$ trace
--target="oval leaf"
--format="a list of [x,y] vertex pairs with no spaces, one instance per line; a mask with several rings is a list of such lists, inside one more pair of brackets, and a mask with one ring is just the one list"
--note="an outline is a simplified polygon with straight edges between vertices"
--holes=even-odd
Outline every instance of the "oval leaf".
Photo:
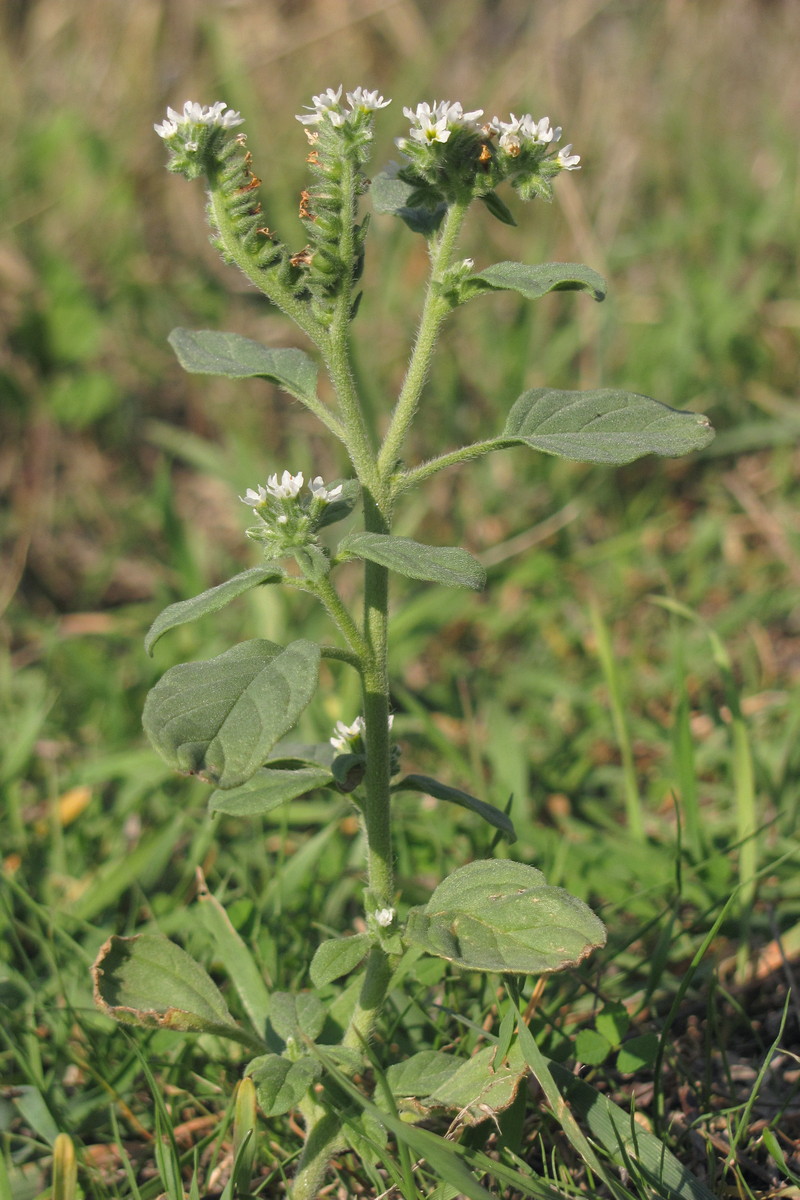
[[466,587],[478,590],[484,586],[486,575],[484,568],[468,551],[455,547],[431,547],[406,538],[376,533],[363,532],[349,535],[338,545],[337,556],[362,558],[385,567],[407,577],[454,586]]
[[309,356],[299,349],[271,349],[238,334],[207,330],[194,331],[176,327],[167,338],[181,365],[187,372],[237,378],[264,377],[303,401],[316,398],[317,366]]
[[190,599],[172,604],[162,611],[152,624],[145,638],[145,649],[151,656],[154,646],[163,634],[171,629],[217,611],[248,590],[262,584],[281,580],[285,573],[278,564],[270,563],[252,568]]
[[305,1038],[315,1040],[322,1031],[326,1016],[326,1009],[319,997],[313,992],[290,993],[286,992],[274,992],[271,997],[270,1012],[270,1022],[274,1030],[285,1044],[290,1038],[299,1041]]
[[578,461],[622,465],[649,453],[673,457],[703,448],[715,435],[707,417],[691,412],[675,410],[648,397],[615,389],[601,389],[583,392],[549,389],[535,389],[523,393],[512,407],[502,435],[486,448],[497,449],[515,445],[526,445],[545,452]]
[[509,817],[501,810],[459,789],[451,787],[427,776],[413,774],[405,777],[391,787],[393,792],[410,790],[455,803],[476,813],[495,828],[501,831],[510,844],[516,840],[515,830]]
[[266,1117],[280,1116],[296,1108],[310,1087],[322,1075],[322,1066],[316,1060],[306,1057],[294,1062],[274,1054],[261,1056],[251,1061],[246,1068],[246,1075],[252,1077],[256,1087],[259,1105]]
[[529,1069],[519,1049],[515,1044],[505,1062],[498,1061],[497,1048],[489,1045],[466,1060],[442,1052],[422,1051],[404,1062],[390,1066],[385,1074],[393,1095],[415,1097],[418,1101],[412,1109],[419,1119],[426,1119],[433,1109],[446,1109],[457,1112],[466,1125],[474,1125],[507,1108],[515,1098],[520,1082]]
[[236,816],[247,816],[262,815],[319,787],[332,785],[333,779],[331,771],[325,768],[310,768],[287,770],[263,768],[256,771],[254,775],[242,785],[228,789],[216,789],[209,798],[209,810]]
[[204,969],[182,949],[160,935],[142,934],[130,937],[112,936],[102,947],[92,969],[95,1001],[102,1011],[122,1023],[183,1031],[211,1032],[239,1038],[240,1033],[219,991]]
[[502,261],[471,275],[466,282],[478,284],[477,290],[483,293],[493,290],[512,290],[529,299],[534,299],[556,290],[577,290],[590,292],[595,300],[602,301],[605,297],[608,285],[600,274],[585,265],[570,263],[548,263],[536,265],[528,265],[511,261]]
[[256,639],[238,645],[211,660],[172,667],[147,696],[142,723],[154,747],[169,764],[183,772],[196,773],[225,789],[244,784],[265,761],[274,744],[291,728],[312,697],[317,682],[320,654],[318,646],[304,640],[294,642],[284,649],[266,640]]
[[508,861],[484,860],[465,865],[446,878],[436,889],[425,907],[410,910],[405,938],[427,952],[473,970],[536,974],[549,973],[577,965],[595,948],[605,945],[605,927],[584,903],[561,888],[548,886],[541,872],[524,864]]
[[326,941],[320,944],[315,953],[310,966],[310,977],[315,987],[320,988],[329,983],[348,974],[356,968],[366,955],[371,944],[370,934],[363,933],[344,938]]

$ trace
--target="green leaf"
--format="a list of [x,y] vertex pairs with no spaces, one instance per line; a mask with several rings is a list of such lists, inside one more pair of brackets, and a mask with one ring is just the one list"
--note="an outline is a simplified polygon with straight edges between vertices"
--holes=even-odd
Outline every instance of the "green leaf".
[[630,1017],[624,1004],[616,1002],[607,1003],[595,1016],[595,1025],[597,1030],[609,1041],[612,1046],[617,1046],[621,1043],[622,1039],[630,1024]]
[[593,1140],[617,1163],[629,1169],[632,1162],[653,1194],[666,1200],[713,1200],[713,1193],[698,1179],[667,1149],[662,1140],[641,1126],[630,1112],[622,1109],[590,1085],[574,1076],[572,1072],[551,1061],[547,1061],[550,1076],[571,1112],[585,1121]]
[[352,512],[361,494],[361,487],[357,480],[351,479],[342,481],[333,481],[327,485],[330,489],[340,484],[342,491],[337,499],[326,504],[316,524],[316,529],[321,529],[344,519]]
[[319,787],[330,786],[333,779],[331,771],[325,768],[308,767],[295,770],[287,770],[264,768],[259,769],[244,783],[231,789],[215,789],[209,800],[209,810],[235,816],[247,816],[262,815]]
[[484,586],[486,576],[484,568],[468,551],[455,547],[431,547],[400,536],[364,532],[347,535],[338,546],[337,557],[358,557],[375,563],[408,577],[453,586],[467,587],[478,590]]
[[404,1062],[390,1066],[385,1074],[394,1097],[415,1097],[416,1103],[408,1108],[421,1120],[427,1118],[433,1109],[442,1108],[458,1112],[460,1120],[469,1125],[477,1124],[492,1114],[502,1111],[513,1102],[520,1082],[528,1070],[519,1048],[515,1044],[505,1062],[498,1059],[496,1046],[488,1046],[467,1059],[435,1051],[422,1051]]
[[162,611],[152,624],[145,638],[145,650],[152,656],[154,646],[163,634],[171,629],[217,611],[248,590],[268,582],[276,582],[284,578],[286,572],[276,563],[268,563],[242,572],[225,582],[190,599],[172,604]]
[[370,936],[366,933],[324,942],[319,945],[310,964],[310,977],[315,987],[320,988],[331,982],[348,974],[358,966],[368,952],[371,942]]
[[208,890],[202,875],[198,892],[201,919],[213,941],[216,958],[220,961],[237,992],[257,1035],[264,1039],[270,1004],[270,998],[261,972],[250,950],[233,925],[224,907]]
[[593,1029],[586,1028],[580,1030],[576,1036],[574,1050],[577,1061],[586,1065],[593,1066],[603,1063],[611,1052],[612,1046],[605,1036]]
[[160,935],[143,934],[130,937],[113,936],[104,943],[92,968],[95,1001],[102,1011],[122,1023],[181,1031],[210,1032],[242,1040],[242,1033],[231,1016],[219,991],[204,969],[182,949]]
[[511,261],[502,261],[467,277],[466,285],[470,285],[473,281],[479,284],[478,291],[483,293],[494,290],[512,290],[529,299],[536,299],[554,290],[570,290],[589,291],[598,302],[605,298],[607,286],[602,276],[592,269],[582,264],[566,263],[548,263],[536,265],[528,265]]
[[444,784],[432,778],[423,775],[411,774],[392,785],[392,792],[412,791],[429,795],[435,798],[455,803],[476,813],[492,826],[500,831],[510,844],[516,840],[515,830],[509,817],[502,810],[459,789]]
[[510,210],[503,201],[499,198],[495,192],[491,191],[486,194],[479,197],[492,215],[504,224],[515,227],[517,223]]
[[646,1033],[632,1038],[625,1042],[617,1055],[616,1066],[621,1073],[634,1073],[644,1068],[650,1068],[655,1063],[659,1047],[659,1039],[655,1033]]
[[402,219],[412,231],[428,237],[437,230],[447,210],[447,204],[437,199],[430,204],[419,203],[422,198],[419,188],[397,177],[381,171],[373,179],[370,190],[372,201],[377,213],[389,213]]
[[592,950],[605,944],[605,929],[600,921],[582,901],[560,888],[548,886],[542,874],[534,868],[512,861],[480,860],[459,868],[437,887],[426,906],[410,910],[405,939],[429,953],[471,970],[541,974],[562,970],[580,963]]
[[714,432],[706,416],[690,412],[675,410],[648,397],[615,389],[602,389],[580,392],[542,388],[527,391],[518,398],[510,412],[502,435],[486,448],[493,449],[522,445],[578,461],[622,465],[649,453],[675,457],[702,448],[712,440]]
[[304,1057],[294,1062],[274,1054],[257,1057],[248,1064],[245,1074],[252,1077],[256,1087],[259,1105],[266,1117],[280,1116],[296,1108],[311,1086],[318,1080],[322,1073],[322,1064],[308,1057]]
[[317,681],[320,653],[318,646],[301,639],[284,648],[257,638],[238,645],[210,660],[171,667],[147,696],[142,723],[154,747],[168,763],[180,771],[196,773],[223,788],[234,788],[245,782],[262,765],[275,743],[291,728],[312,697]]
[[271,349],[238,334],[206,330],[194,331],[176,327],[168,339],[181,365],[187,372],[237,378],[261,377],[269,380],[301,400],[316,399],[317,366],[306,353],[298,349]]
[[273,1028],[283,1042],[288,1042],[290,1038],[300,1042],[304,1037],[313,1041],[319,1036],[325,1023],[326,1009],[319,997],[313,992],[290,993],[286,992],[274,992],[271,997],[269,1018]]

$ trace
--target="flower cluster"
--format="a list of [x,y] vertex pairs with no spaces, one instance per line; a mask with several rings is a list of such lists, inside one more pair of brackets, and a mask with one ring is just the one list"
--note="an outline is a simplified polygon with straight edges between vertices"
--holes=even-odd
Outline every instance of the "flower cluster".
[[493,193],[500,183],[508,180],[525,200],[537,195],[549,199],[552,194],[552,179],[563,170],[578,170],[580,160],[569,145],[556,152],[555,146],[561,138],[562,128],[552,126],[548,117],[535,118],[529,113],[503,120],[496,116],[482,124],[483,110],[465,111],[461,103],[446,100],[421,103],[402,111],[411,123],[408,135],[395,140],[408,161],[398,172],[399,178],[413,187],[407,206],[436,212],[440,204],[467,203],[474,198],[482,198],[499,219],[511,220],[510,214]]
[[218,101],[212,105],[204,107],[195,102],[186,101],[182,115],[171,108],[167,107],[167,119],[161,124],[155,124],[154,128],[158,135],[166,140],[176,135],[181,128],[195,125],[209,127],[214,126],[228,130],[245,122],[239,112],[228,109],[226,102]]
[[269,557],[279,557],[295,550],[305,550],[315,544],[316,534],[322,523],[326,506],[342,497],[342,484],[332,487],[326,486],[321,476],[314,477],[308,484],[309,496],[300,496],[304,481],[303,472],[293,475],[288,471],[284,471],[279,481],[277,473],[268,477],[267,484],[247,489],[241,501],[251,507],[260,524],[247,530],[248,537],[264,544]]
[[305,114],[298,114],[296,119],[305,126],[317,125],[328,121],[334,128],[341,128],[348,122],[352,124],[361,118],[390,104],[391,100],[380,95],[377,90],[370,91],[359,86],[352,92],[346,92],[347,107],[342,106],[341,101],[343,88],[341,84],[337,90],[330,88],[318,95],[312,96],[312,106],[303,106],[310,110]]
[[[419,103],[415,110],[404,106],[404,115],[411,121],[410,138],[414,141],[424,144],[433,142],[446,143],[455,129],[462,128],[470,129],[474,132],[480,132],[480,128],[476,123],[476,119],[484,114],[482,109],[464,112],[460,102],[434,101],[431,105],[426,102]],[[401,150],[406,146],[407,140],[399,137],[396,141]]]
[[192,101],[185,101],[182,114],[168,107],[166,119],[160,124],[154,124],[155,131],[164,141],[170,152],[169,169],[191,179],[207,174],[211,163],[218,155],[228,131],[242,124],[244,120],[239,113],[228,108],[226,102],[218,101],[208,107]]

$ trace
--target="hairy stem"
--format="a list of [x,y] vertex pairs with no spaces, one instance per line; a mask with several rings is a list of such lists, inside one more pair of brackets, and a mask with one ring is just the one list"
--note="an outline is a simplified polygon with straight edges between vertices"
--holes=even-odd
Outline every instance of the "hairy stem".
[[445,272],[451,261],[456,242],[462,226],[468,205],[453,202],[448,209],[439,232],[431,245],[431,270],[428,287],[417,333],[408,368],[378,459],[379,472],[382,479],[390,478],[417,410],[430,367],[442,322],[451,310],[452,304],[442,294],[440,286]]

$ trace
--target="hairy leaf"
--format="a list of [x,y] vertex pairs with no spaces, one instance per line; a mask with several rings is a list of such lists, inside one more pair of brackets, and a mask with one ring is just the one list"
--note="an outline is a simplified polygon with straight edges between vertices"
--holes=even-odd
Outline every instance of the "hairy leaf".
[[182,1031],[210,1032],[240,1039],[241,1032],[231,1016],[219,991],[204,969],[181,948],[160,935],[142,934],[129,937],[112,936],[104,944],[92,968],[95,1001],[103,1012],[122,1023]]
[[262,584],[276,582],[284,578],[284,570],[274,562],[248,569],[221,584],[190,599],[172,604],[162,611],[152,624],[145,638],[145,649],[151,656],[154,646],[163,634],[171,629],[217,611],[245,592]]
[[648,397],[615,389],[603,389],[581,392],[541,388],[528,391],[519,397],[510,412],[503,433],[486,449],[498,449],[516,445],[524,445],[552,454],[579,461],[622,465],[649,453],[665,456],[678,456],[702,448],[712,440],[714,432],[706,416],[673,409]]
[[332,784],[332,772],[324,768],[309,767],[295,770],[260,768],[245,783],[230,789],[215,789],[209,800],[210,812],[223,812],[229,815],[240,816],[262,815],[319,787]]
[[211,660],[172,667],[147,695],[142,723],[154,747],[169,764],[181,771],[198,774],[225,789],[241,786],[263,764],[275,743],[291,728],[312,697],[316,685],[320,655],[318,646],[300,639],[284,649],[266,640],[256,639],[238,645]]
[[259,1104],[266,1117],[280,1116],[296,1108],[310,1087],[322,1075],[322,1064],[315,1059],[304,1057],[294,1062],[275,1054],[267,1054],[252,1060],[246,1068],[246,1075],[251,1076],[255,1084]]
[[348,974],[358,966],[368,952],[371,942],[370,935],[363,933],[339,939],[326,941],[320,944],[315,953],[310,966],[310,976],[314,986],[320,988],[329,983]]
[[607,935],[601,922],[582,901],[560,888],[547,885],[543,875],[534,868],[512,861],[480,860],[459,868],[437,887],[426,906],[410,910],[405,938],[429,953],[474,970],[536,974],[549,973],[579,964],[595,947],[603,946]]
[[595,300],[601,301],[605,298],[607,287],[604,278],[591,268],[581,264],[559,262],[529,265],[511,261],[504,261],[495,264],[468,277],[466,284],[476,284],[476,291],[509,290],[515,291],[527,298],[534,299],[556,290],[576,290],[589,291]]
[[455,547],[431,547],[403,537],[365,532],[348,535],[338,546],[337,555],[366,559],[408,577],[447,585],[480,589],[485,584],[485,569],[468,551]]
[[404,777],[392,786],[392,792],[408,790],[429,795],[437,798],[455,803],[476,813],[496,829],[500,830],[509,843],[517,839],[511,819],[502,810],[459,789],[446,785],[435,779],[421,775],[413,774]]
[[181,365],[187,372],[237,378],[261,377],[269,380],[301,400],[314,399],[316,395],[317,366],[306,353],[298,349],[271,349],[238,334],[207,330],[194,331],[176,327],[168,339]]

